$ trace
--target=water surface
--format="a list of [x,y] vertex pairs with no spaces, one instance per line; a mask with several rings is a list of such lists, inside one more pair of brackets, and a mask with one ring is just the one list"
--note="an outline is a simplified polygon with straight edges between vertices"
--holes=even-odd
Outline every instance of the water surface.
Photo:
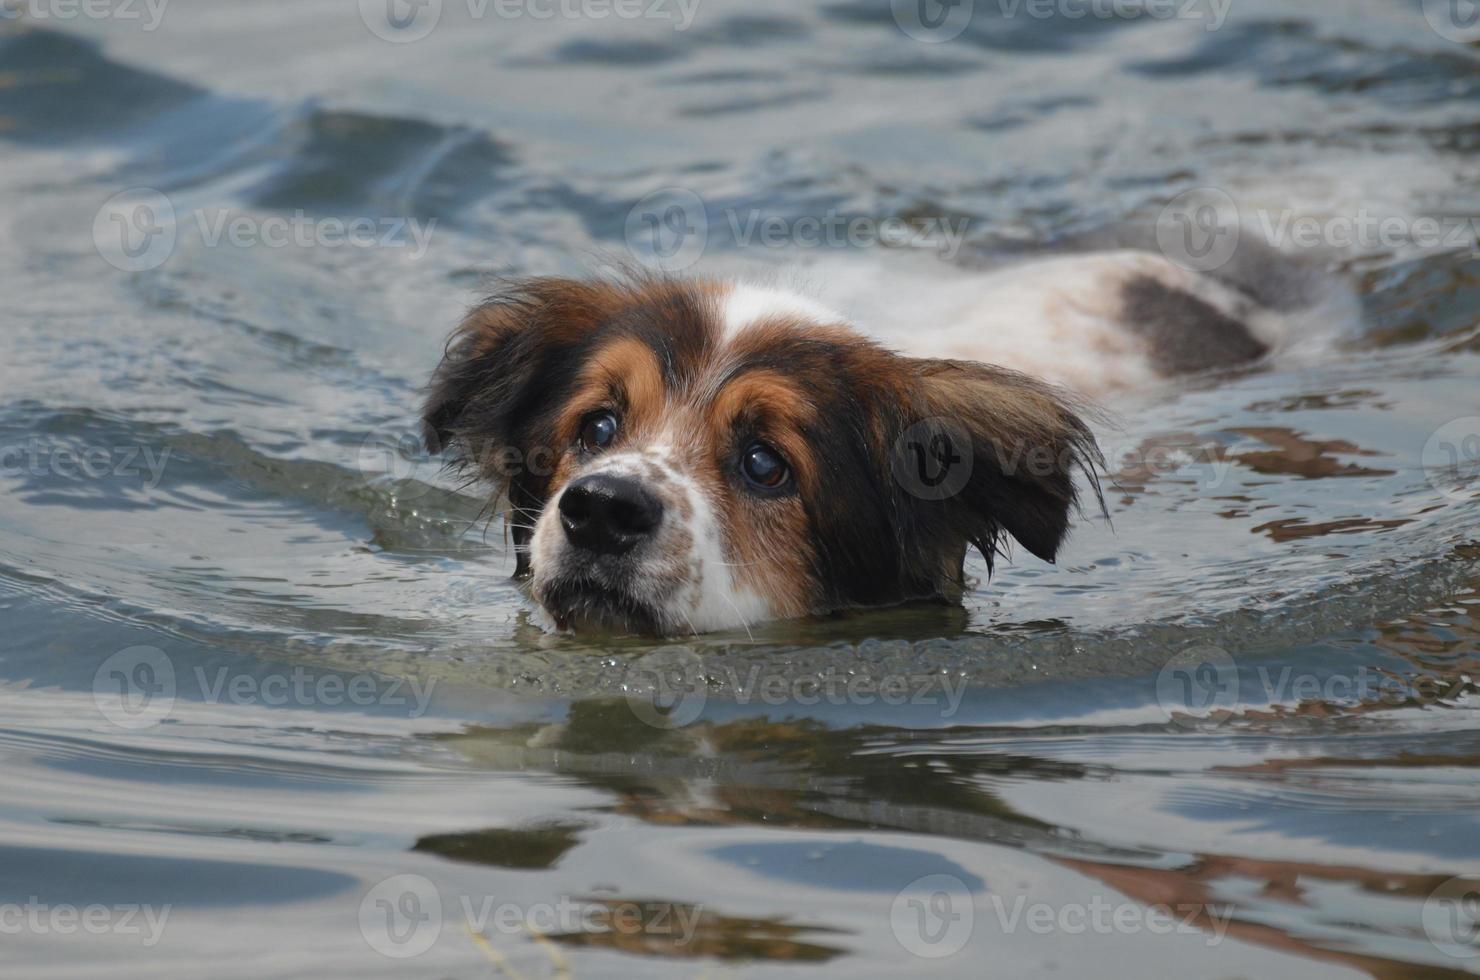
[[[699,4],[691,21],[502,17],[450,0],[425,38],[378,38],[351,2],[197,2],[168,7],[154,31],[135,20],[25,17],[0,24],[0,327],[0,911],[106,906],[105,928],[65,933],[49,920],[5,933],[6,959],[24,977],[717,976],[1444,976],[1480,965],[1463,875],[1480,874],[1474,672],[1480,643],[1480,502],[1472,469],[1480,437],[1480,270],[1472,224],[1480,214],[1480,50],[1435,30],[1418,3],[1346,0],[1309,9],[1237,0],[1224,16],[1040,18],[986,3],[949,43],[913,39],[883,2]],[[413,449],[419,393],[447,332],[488,274],[579,273],[629,255],[628,214],[665,187],[699,196],[710,235],[698,266],[804,279],[833,263],[865,263],[883,280],[920,258],[883,245],[837,255],[737,243],[728,214],[963,220],[969,232],[955,268],[1155,218],[1166,201],[1211,186],[1264,213],[1437,219],[1469,242],[1359,242],[1321,256],[1361,294],[1365,324],[1309,355],[1112,400],[1106,521],[1086,519],[1056,567],[1019,555],[957,608],[910,608],[658,643],[548,636],[532,621],[507,577],[513,560],[483,501]],[[119,251],[107,201],[124,192],[160,194],[176,218],[165,253]],[[852,311],[885,329],[918,328],[893,307]],[[272,220],[314,229],[307,241],[262,242]],[[326,242],[356,219],[372,222],[373,243]]]

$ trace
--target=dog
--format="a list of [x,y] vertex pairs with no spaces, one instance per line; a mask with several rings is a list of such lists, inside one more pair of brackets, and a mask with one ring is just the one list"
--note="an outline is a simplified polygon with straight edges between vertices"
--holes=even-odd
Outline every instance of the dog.
[[[518,578],[555,630],[599,630],[664,636],[744,628],[763,622],[920,600],[957,601],[968,586],[963,565],[969,548],[979,549],[990,569],[1011,541],[1044,562],[1055,562],[1083,495],[1104,511],[1098,480],[1103,461],[1091,428],[1093,410],[1067,388],[1005,366],[957,356],[912,356],[881,345],[822,302],[794,291],[721,280],[628,273],[605,279],[532,278],[507,282],[458,326],[431,381],[422,420],[427,448],[505,496]],[[996,335],[995,354],[1010,354],[1026,330],[1057,338],[1063,364],[1079,364],[1076,388],[1093,388],[1097,372],[1113,384],[1257,361],[1278,345],[1279,310],[1261,304],[1240,284],[1187,272],[1150,253],[1123,251],[1084,257],[1073,270],[1050,260],[1005,275],[1002,302],[984,302],[945,330],[923,322],[918,332],[955,353]]]

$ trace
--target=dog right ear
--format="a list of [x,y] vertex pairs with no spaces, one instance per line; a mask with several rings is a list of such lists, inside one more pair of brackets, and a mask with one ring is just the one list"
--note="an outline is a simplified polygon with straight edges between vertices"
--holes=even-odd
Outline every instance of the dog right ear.
[[[898,444],[896,452],[914,451],[916,455],[897,461],[898,471],[925,478],[926,456],[936,452],[948,467],[937,474],[941,497],[931,495],[932,485],[918,485],[911,506],[934,509],[958,537],[979,548],[990,567],[1008,537],[1015,540],[1034,556],[1051,563],[1057,558],[1079,500],[1076,476],[1082,474],[1101,511],[1105,510],[1097,476],[1105,461],[1083,416],[1086,410],[1066,391],[1005,368],[970,361],[910,359],[916,383],[914,439]],[[917,512],[916,522],[928,526],[930,518]],[[959,473],[959,484],[946,478]]]
[[525,445],[547,394],[559,388],[557,376],[575,348],[594,328],[602,313],[598,290],[591,285],[561,278],[537,278],[513,281],[470,312],[450,338],[442,360],[432,376],[422,414],[423,439],[430,453],[447,453],[453,464],[477,464],[491,450]]
[[580,351],[610,311],[599,287],[567,279],[537,278],[514,281],[471,311],[450,338],[442,360],[432,376],[422,414],[423,438],[429,452],[445,454],[450,465],[492,484],[495,496],[506,495],[509,503],[508,519],[517,558],[515,577],[529,573],[528,545],[552,475],[548,468],[520,465],[519,460],[533,460],[535,448],[552,445],[551,420],[581,361]]
[[435,454],[447,451],[468,451],[466,444],[475,431],[475,419],[499,421],[503,413],[496,410],[496,403],[508,400],[519,386],[517,375],[501,368],[506,356],[517,343],[520,331],[518,323],[504,312],[494,299],[472,310],[448,341],[442,360],[432,375],[422,413],[422,435],[428,451]]

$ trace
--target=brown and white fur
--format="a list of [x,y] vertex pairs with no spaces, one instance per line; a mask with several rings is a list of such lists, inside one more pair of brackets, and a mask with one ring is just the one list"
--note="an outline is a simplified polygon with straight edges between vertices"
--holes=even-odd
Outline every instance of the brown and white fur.
[[[788,291],[723,281],[627,275],[613,280],[526,279],[512,282],[471,312],[452,339],[432,384],[424,415],[426,443],[507,495],[518,574],[556,626],[674,634],[718,630],[836,610],[960,596],[967,547],[978,547],[990,563],[1011,539],[1042,560],[1053,562],[1065,538],[1082,481],[1095,495],[1096,444],[1073,395],[1027,374],[974,360],[907,356],[886,348],[817,301]],[[1079,292],[1032,291],[1022,278],[1007,292],[1018,310],[1040,319],[1039,329],[1064,329],[1066,358],[1084,357],[1083,345],[1096,343],[1119,383],[1263,356],[1273,342],[1258,317],[1273,317],[1233,286],[1190,278],[1157,259],[1121,255],[1096,261]],[[953,470],[942,494],[910,477],[928,452]],[[970,323],[936,332],[936,344],[957,357],[973,351]],[[979,311],[977,330],[1032,329],[1003,319],[1004,305]],[[755,472],[774,479],[778,459],[786,472],[778,486],[758,484]]]

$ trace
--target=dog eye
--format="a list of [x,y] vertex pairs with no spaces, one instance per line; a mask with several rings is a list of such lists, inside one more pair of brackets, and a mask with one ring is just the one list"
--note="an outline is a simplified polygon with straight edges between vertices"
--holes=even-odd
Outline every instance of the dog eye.
[[756,488],[766,490],[774,490],[782,486],[789,474],[788,465],[781,455],[764,443],[757,442],[751,444],[744,452],[741,459],[741,470],[747,481]]
[[600,411],[588,415],[583,421],[579,437],[582,448],[589,453],[595,453],[607,448],[614,442],[619,427],[617,417],[611,411]]

